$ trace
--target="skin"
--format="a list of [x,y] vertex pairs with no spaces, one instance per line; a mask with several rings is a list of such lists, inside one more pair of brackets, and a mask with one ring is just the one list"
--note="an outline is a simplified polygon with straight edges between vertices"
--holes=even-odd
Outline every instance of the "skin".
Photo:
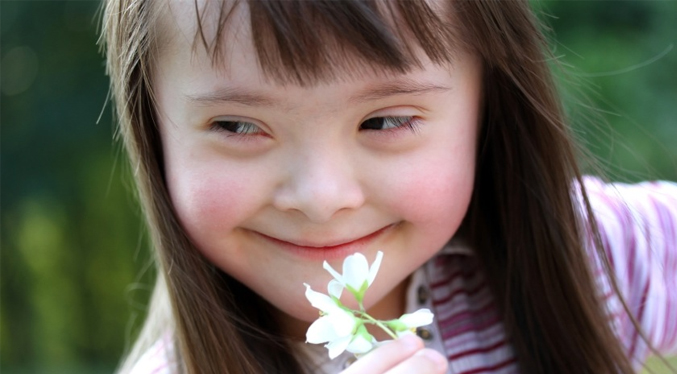
[[421,373],[445,373],[448,366],[447,360],[438,352],[431,349],[426,349],[422,340],[416,336],[408,335],[393,342],[385,345],[357,361],[341,374],[378,373],[398,374]]
[[[370,314],[379,319],[398,318],[403,312],[407,277],[429,259],[455,234],[467,210],[473,186],[480,100],[481,67],[476,57],[459,52],[452,66],[434,65],[422,55],[423,68],[400,75],[353,72],[352,77],[305,87],[278,84],[267,79],[259,69],[244,12],[229,27],[227,64],[215,67],[203,48],[191,49],[196,23],[192,12],[179,1],[163,23],[173,25],[171,41],[164,47],[155,70],[154,79],[168,188],[181,223],[202,254],[219,267],[262,296],[280,311],[280,320],[287,333],[302,340],[309,325],[319,314],[304,297],[304,282],[323,293],[331,277],[321,266],[325,259],[336,269],[340,269],[344,257],[359,250],[372,262],[378,249],[385,253],[379,274],[367,293],[364,304]],[[447,362],[439,353],[426,349],[418,338],[412,337],[384,345],[348,369],[346,373],[445,372]],[[344,291],[343,303],[356,307]]]

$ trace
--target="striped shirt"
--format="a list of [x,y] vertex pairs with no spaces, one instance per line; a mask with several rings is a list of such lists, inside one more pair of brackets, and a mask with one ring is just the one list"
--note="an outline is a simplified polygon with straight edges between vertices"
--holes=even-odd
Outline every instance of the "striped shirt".
[[[605,184],[596,178],[586,178],[585,183],[607,257],[617,280],[617,285],[631,312],[654,347],[663,354],[677,354],[677,184],[666,182],[648,182],[635,185]],[[519,365],[514,352],[506,337],[500,314],[479,263],[472,250],[453,242],[413,274],[407,292],[407,312],[427,307],[435,312],[435,323],[417,331],[428,346],[446,354],[449,361],[448,374],[519,373]],[[649,353],[649,348],[635,328],[604,272],[595,251],[590,250],[590,255],[597,283],[605,301],[610,322],[635,366],[639,367]],[[174,370],[171,338],[167,335],[155,344],[139,361],[131,373],[135,374],[172,374]],[[313,373],[338,373],[353,361],[352,354],[346,353],[330,361],[322,345],[304,345],[300,347],[307,355]],[[594,248],[590,239],[587,247]]]

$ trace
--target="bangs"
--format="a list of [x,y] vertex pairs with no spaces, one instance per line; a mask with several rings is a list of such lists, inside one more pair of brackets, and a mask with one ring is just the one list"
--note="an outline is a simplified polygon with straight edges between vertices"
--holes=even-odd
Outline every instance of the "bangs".
[[208,6],[199,11],[196,0],[197,28],[193,48],[202,45],[211,57],[213,65],[220,65],[228,54],[223,40],[229,23],[238,9],[244,5],[248,7],[250,29],[252,41],[260,67],[267,77],[281,84],[291,83],[303,86],[345,78],[356,78],[356,74],[401,74],[422,66],[421,51],[432,62],[438,64],[451,63],[454,53],[458,53],[457,23],[451,21],[452,12],[440,3],[435,3],[433,8],[427,1],[405,0],[386,1],[358,0],[250,0],[222,1],[219,7],[215,32],[208,33],[214,37],[208,37],[203,24]]

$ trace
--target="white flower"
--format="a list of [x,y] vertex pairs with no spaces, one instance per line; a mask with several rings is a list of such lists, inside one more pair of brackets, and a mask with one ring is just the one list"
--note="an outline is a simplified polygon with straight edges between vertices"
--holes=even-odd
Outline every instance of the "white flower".
[[428,325],[432,323],[434,315],[429,309],[420,309],[414,312],[402,315],[400,318],[386,322],[387,325],[400,336],[404,335],[418,327]]
[[[367,313],[362,304],[365,292],[373,282],[381,264],[383,253],[378,251],[374,262],[370,267],[364,255],[356,253],[347,257],[343,264],[343,274],[339,274],[325,260],[323,267],[335,278],[328,283],[328,295],[313,291],[309,285],[304,283],[306,290],[305,296],[310,301],[311,305],[321,311],[320,318],[311,324],[306,334],[306,342],[316,344],[325,343],[331,360],[345,351],[352,352],[358,357],[370,351],[379,344],[367,329],[365,324],[372,324],[380,327],[394,339],[411,332],[417,327],[432,324],[433,314],[427,309],[421,309],[413,313],[405,314],[398,319],[387,321],[380,321],[375,319]],[[348,289],[359,303],[360,310],[351,310],[344,306],[339,299],[344,288]]]
[[367,260],[361,253],[356,253],[347,257],[343,263],[343,274],[340,274],[335,270],[325,261],[323,266],[334,278],[328,285],[329,293],[333,296],[340,298],[341,292],[344,287],[350,291],[361,304],[366,290],[373,282],[379,269],[383,255],[382,251],[378,251],[374,263],[369,267]]
[[375,338],[368,332],[364,324],[361,324],[354,335],[354,337],[349,345],[346,350],[352,353],[361,354],[369,352],[373,347],[376,342]]
[[431,324],[433,322],[434,314],[428,309],[419,309],[413,313],[403,314],[398,320],[405,325],[410,329]]
[[312,290],[308,284],[303,284],[307,287],[305,295],[313,307],[321,310],[323,315],[317,320],[312,323],[307,332],[306,337],[306,342],[315,344],[326,343],[325,347],[329,350],[329,356],[332,360],[348,348],[354,338],[354,334],[358,325],[358,321],[352,313],[340,307],[337,303],[338,300],[318,292]]

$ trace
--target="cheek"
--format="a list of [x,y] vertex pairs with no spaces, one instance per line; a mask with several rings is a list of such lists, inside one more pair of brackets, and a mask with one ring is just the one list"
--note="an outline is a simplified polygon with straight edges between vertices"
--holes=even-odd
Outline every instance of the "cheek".
[[200,249],[208,252],[218,247],[218,237],[232,230],[256,209],[257,203],[255,196],[261,196],[259,192],[253,190],[252,186],[261,185],[253,181],[245,174],[238,172],[237,168],[230,168],[223,164],[204,162],[193,162],[188,161],[177,165],[169,165],[167,169],[168,183],[171,198],[181,223],[191,238]]
[[418,170],[410,182],[402,185],[399,195],[401,199],[400,208],[406,219],[419,227],[429,235],[436,235],[440,234],[450,237],[456,230],[466,213],[472,191],[473,179],[466,170],[459,171],[429,168],[428,169]]
[[465,215],[472,193],[474,178],[474,147],[464,145],[460,149],[452,150],[448,148],[438,151],[434,149],[425,152],[412,159],[404,166],[395,171],[391,177],[391,190],[390,197],[391,205],[405,220],[417,224],[424,224],[426,229],[433,231],[451,227],[455,229]]

